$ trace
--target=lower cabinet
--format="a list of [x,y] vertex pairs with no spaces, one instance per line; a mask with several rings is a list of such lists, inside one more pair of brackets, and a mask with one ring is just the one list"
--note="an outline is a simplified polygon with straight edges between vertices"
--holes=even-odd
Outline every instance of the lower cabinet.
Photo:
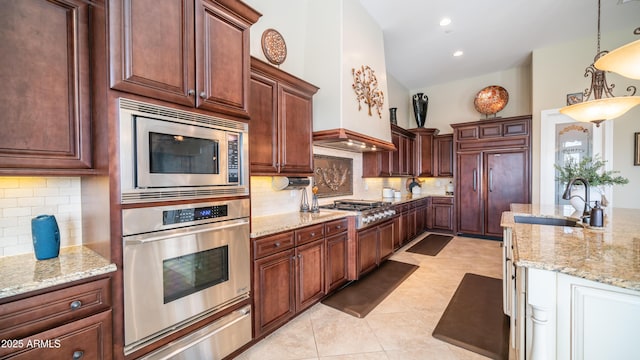
[[454,199],[451,197],[432,197],[431,202],[431,221],[430,228],[434,230],[438,230],[448,232],[453,232],[454,220],[454,210],[453,206]]
[[398,223],[394,218],[380,224],[358,231],[356,236],[357,258],[356,270],[358,278],[376,268],[382,262],[392,255],[394,251],[396,242],[395,238],[396,234],[396,224]]
[[258,337],[276,329],[297,314],[320,300],[329,292],[342,286],[347,280],[348,227],[346,218],[309,226],[291,231],[259,238],[253,241],[254,255],[253,299],[254,303],[254,336]]
[[515,298],[526,303],[516,305],[524,310],[517,313],[516,327],[511,334],[522,340],[514,342],[519,346],[514,349],[517,359],[623,359],[636,359],[640,357],[637,341],[640,321],[640,292],[605,284],[551,271],[529,268],[518,268],[520,276],[526,272],[523,291],[527,294]]
[[112,335],[111,285],[109,278],[104,278],[37,295],[0,304],[0,338],[3,342],[0,347],[0,358],[25,359],[112,359]]

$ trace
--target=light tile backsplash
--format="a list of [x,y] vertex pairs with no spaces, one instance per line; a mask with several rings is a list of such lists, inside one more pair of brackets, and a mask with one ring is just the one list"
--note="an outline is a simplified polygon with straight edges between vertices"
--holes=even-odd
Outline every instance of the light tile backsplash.
[[[346,198],[377,200],[382,198],[382,189],[386,187],[400,190],[403,195],[407,194],[406,183],[407,178],[362,178],[362,154],[325,148],[316,146],[313,150],[314,154],[340,157],[353,159],[353,195],[324,198],[319,199],[319,205],[332,203],[334,200]],[[279,214],[299,211],[302,197],[302,190],[275,190],[272,186],[272,177],[266,176],[251,177],[251,208],[253,217]],[[427,194],[444,195],[446,185],[453,179],[447,178],[423,178],[422,191]],[[312,198],[311,185],[306,188],[309,205],[311,205]]]
[[31,229],[31,219],[41,214],[54,215],[59,226],[61,238],[61,247],[81,244],[81,179],[77,177],[0,177],[0,256],[6,256],[33,252]]

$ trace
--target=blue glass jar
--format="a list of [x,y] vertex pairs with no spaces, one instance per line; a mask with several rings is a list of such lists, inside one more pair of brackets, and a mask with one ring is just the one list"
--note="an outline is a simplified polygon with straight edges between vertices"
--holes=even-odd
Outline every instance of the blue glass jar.
[[59,255],[60,245],[60,231],[56,220],[53,215],[39,215],[31,220],[32,236],[35,255],[37,260],[43,260],[57,257]]

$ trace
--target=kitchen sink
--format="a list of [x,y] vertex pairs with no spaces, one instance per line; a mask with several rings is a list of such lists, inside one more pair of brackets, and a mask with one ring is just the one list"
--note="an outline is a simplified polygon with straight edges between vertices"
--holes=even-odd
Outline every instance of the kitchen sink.
[[582,223],[575,219],[563,218],[546,217],[532,216],[514,216],[515,223],[533,224],[542,225],[560,226],[575,227],[583,227]]

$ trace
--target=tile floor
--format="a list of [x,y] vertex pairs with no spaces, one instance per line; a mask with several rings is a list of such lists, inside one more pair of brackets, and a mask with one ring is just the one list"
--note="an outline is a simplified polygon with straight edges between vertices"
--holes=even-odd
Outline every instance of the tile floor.
[[407,360],[421,359],[455,360],[486,359],[485,357],[433,338],[431,334],[463,276],[468,272],[499,278],[502,273],[500,242],[462,237],[456,237],[435,257],[409,253],[404,251],[423,237],[421,236],[393,255],[392,259],[419,265],[418,269],[378,306],[362,320],[319,303],[309,309],[238,356],[239,360]]

